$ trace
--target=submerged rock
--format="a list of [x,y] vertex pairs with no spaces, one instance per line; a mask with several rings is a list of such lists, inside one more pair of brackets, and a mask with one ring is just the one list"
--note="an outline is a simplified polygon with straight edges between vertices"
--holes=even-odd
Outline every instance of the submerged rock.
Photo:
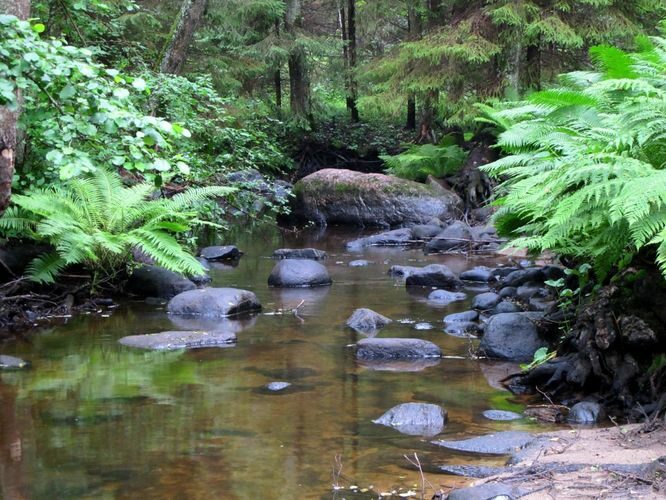
[[369,370],[374,371],[401,372],[418,372],[439,365],[441,361],[441,358],[411,358],[409,359],[377,359],[359,360],[359,365]]
[[462,207],[461,199],[453,192],[441,189],[437,190],[427,185],[382,174],[366,174],[349,170],[335,169],[322,169],[301,179],[294,187],[296,198],[295,214],[323,225],[334,223],[351,224],[361,226],[378,226],[387,227],[412,224],[424,224],[434,217],[448,219],[458,213]]
[[200,256],[209,261],[214,261],[237,260],[242,256],[242,252],[234,245],[226,245],[224,246],[212,246],[203,248],[200,252]]
[[319,260],[323,260],[327,258],[327,252],[313,248],[294,249],[286,248],[274,250],[272,257],[276,259],[298,259]]
[[486,325],[485,332],[480,344],[480,349],[490,358],[502,359],[514,361],[531,361],[535,351],[542,347],[548,346],[548,342],[542,339],[539,335],[536,322],[544,316],[539,313],[503,313],[492,316]]
[[368,334],[373,333],[387,325],[393,322],[391,319],[367,308],[360,308],[355,310],[346,323],[347,326],[357,331]]
[[422,268],[418,268],[410,273],[406,276],[406,285],[411,286],[424,286],[439,287],[447,289],[455,290],[460,288],[462,284],[458,278],[446,265],[440,264],[432,264]]
[[30,367],[30,363],[24,360],[13,356],[5,355],[0,355],[0,370],[16,370]]
[[521,419],[524,417],[517,413],[509,411],[499,410],[487,410],[483,412],[483,416],[488,419],[496,421],[508,421]]
[[281,381],[274,381],[269,383],[264,386],[268,391],[275,392],[279,392],[284,390],[290,387],[292,384],[287,382]]
[[474,236],[470,227],[462,221],[455,221],[438,234],[430,241],[426,245],[426,252],[441,252],[468,247],[474,243]]
[[412,239],[411,230],[406,228],[396,229],[397,230],[388,231],[365,237],[354,240],[346,243],[346,248],[350,250],[356,250],[373,246],[408,246],[417,243]]
[[208,289],[193,290],[182,293],[171,299],[167,307],[169,313],[177,315],[192,315],[212,317],[227,317],[261,310],[261,305],[254,293],[249,291],[233,288],[206,288]]
[[436,303],[439,305],[445,305],[449,304],[453,302],[465,300],[468,296],[464,293],[460,292],[451,292],[444,290],[435,290],[428,295],[428,301]]
[[362,259],[357,259],[359,260],[354,260],[349,262],[348,265],[350,267],[366,267],[369,265],[369,261]]
[[174,350],[213,347],[228,347],[236,343],[236,334],[225,332],[182,331],[168,331],[153,334],[125,336],[118,341],[125,346],[155,350]]
[[306,287],[327,286],[333,283],[326,268],[321,264],[312,260],[300,259],[286,259],[278,262],[273,269],[268,279],[268,285],[274,287],[283,287],[287,288],[300,287]]
[[447,440],[433,441],[434,444],[451,450],[483,454],[495,454],[499,455],[512,453],[521,449],[533,442],[534,438],[530,433],[518,431],[506,431],[463,440],[451,441]]
[[405,403],[393,407],[376,420],[373,420],[373,423],[391,427],[404,434],[431,437],[435,436],[443,431],[448,417],[446,410],[437,405],[425,403]]
[[439,347],[431,342],[420,339],[398,338],[371,338],[360,340],[357,344],[356,357],[363,360],[394,359],[437,358],[441,357],[442,353]]
[[143,297],[152,297],[169,299],[183,292],[196,289],[196,285],[190,280],[183,276],[172,271],[157,266],[145,265],[134,270],[129,279],[126,286],[128,292]]

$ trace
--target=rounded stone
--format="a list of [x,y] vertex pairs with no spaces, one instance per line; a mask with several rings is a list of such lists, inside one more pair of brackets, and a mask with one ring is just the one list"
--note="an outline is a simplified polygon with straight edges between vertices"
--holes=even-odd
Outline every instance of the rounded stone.
[[268,279],[268,285],[274,287],[281,287],[288,288],[303,287],[326,286],[331,285],[332,281],[326,268],[318,262],[312,260],[302,259],[286,259],[278,262],[273,269]]

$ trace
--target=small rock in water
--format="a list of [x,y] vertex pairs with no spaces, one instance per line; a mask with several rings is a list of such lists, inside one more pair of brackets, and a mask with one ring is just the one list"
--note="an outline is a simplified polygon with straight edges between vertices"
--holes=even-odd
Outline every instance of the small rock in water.
[[497,410],[487,410],[483,412],[483,416],[488,419],[496,421],[509,421],[514,420],[521,419],[524,417],[517,413],[509,411]]
[[357,260],[349,261],[348,266],[351,267],[365,267],[369,265],[369,261],[361,259]]
[[264,387],[268,390],[272,392],[277,392],[282,391],[287,388],[291,386],[292,384],[282,381],[276,381],[266,384]]
[[242,256],[242,252],[234,245],[228,245],[224,246],[212,246],[203,248],[200,253],[200,256],[210,261],[229,260],[234,260],[238,259]]
[[487,310],[491,309],[497,305],[501,301],[501,297],[497,294],[493,292],[488,292],[477,295],[473,300],[472,305],[473,309],[483,310]]
[[391,427],[404,434],[431,437],[437,435],[444,429],[448,416],[446,410],[437,405],[424,403],[405,403],[396,406],[390,409],[379,418],[372,421],[374,423]]
[[236,340],[236,334],[225,332],[182,331],[167,331],[153,334],[127,336],[119,339],[119,343],[129,347],[156,350],[174,350],[213,347],[228,347],[235,344]]
[[476,335],[482,331],[478,324],[471,322],[451,322],[445,324],[445,328],[444,330],[447,334],[455,337],[466,338],[477,338]]
[[457,441],[452,441],[444,440],[431,442],[434,444],[453,450],[473,453],[486,454],[508,454],[519,450],[531,443],[535,439],[532,435],[526,432],[514,431],[506,431]]
[[326,268],[321,264],[315,261],[306,259],[285,259],[279,261],[273,269],[268,279],[268,285],[272,287],[282,287],[289,288],[325,286],[331,285],[332,281]]
[[478,320],[480,314],[476,311],[471,310],[462,312],[451,314],[444,317],[443,320],[445,323],[460,322],[470,322]]
[[296,259],[319,260],[327,259],[327,252],[313,248],[294,249],[286,248],[285,248],[275,250],[272,257],[276,259]]
[[442,305],[446,305],[456,301],[460,301],[464,300],[468,296],[464,293],[460,292],[451,292],[444,290],[435,290],[428,295],[428,301]]
[[414,325],[414,329],[417,330],[430,330],[434,328],[434,326],[430,323],[424,322],[422,323],[418,323]]
[[376,312],[366,308],[360,308],[355,310],[346,323],[347,326],[357,331],[368,333],[376,332],[376,330],[380,329],[389,324],[392,323],[392,320]]
[[599,403],[585,401],[574,404],[568,415],[568,420],[570,423],[583,424],[595,424],[605,417],[605,412],[603,408]]
[[431,342],[420,339],[398,338],[367,338],[359,341],[357,345],[356,358],[363,360],[375,360],[380,359],[389,360],[399,360],[425,358],[440,358],[442,355],[441,349],[436,345]]
[[13,370],[26,368],[30,366],[30,363],[17,357],[5,355],[0,355],[0,370]]

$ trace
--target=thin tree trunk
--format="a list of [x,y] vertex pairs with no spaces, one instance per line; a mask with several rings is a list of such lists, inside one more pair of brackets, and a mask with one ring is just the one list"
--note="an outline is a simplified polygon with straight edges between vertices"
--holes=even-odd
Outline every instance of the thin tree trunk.
[[526,67],[524,73],[525,80],[523,86],[523,90],[541,90],[541,48],[538,42],[528,46],[526,52]]
[[407,103],[407,111],[406,130],[416,130],[416,98],[413,93],[408,96]]
[[[407,5],[408,37],[409,40],[414,40],[421,35],[422,28],[421,20],[415,5],[414,0],[410,0]],[[414,92],[410,92],[407,99],[407,111],[406,130],[416,130],[416,96]]]
[[[10,203],[11,195],[12,181],[14,173],[17,151],[17,124],[20,113],[22,98],[21,93],[17,92],[16,99],[18,104],[14,110],[6,106],[0,106],[0,215],[2,215]],[[12,15],[22,20],[28,19],[30,14],[30,0],[0,0],[0,14],[7,15]]]
[[[274,81],[275,97],[277,112],[279,118],[281,115],[282,101],[282,80],[281,69],[279,65],[274,72]],[[276,37],[279,39],[280,37],[280,21],[276,19],[275,24]]]
[[358,92],[358,86],[355,75],[355,71],[357,62],[357,50],[356,27],[356,4],[355,0],[348,0],[347,25],[348,25],[347,34],[349,42],[349,47],[348,51],[349,55],[349,95],[347,101],[347,106],[351,114],[351,119],[354,123],[359,121],[359,114],[357,106]]
[[180,74],[186,58],[187,52],[190,46],[196,31],[200,25],[207,7],[207,0],[184,0],[181,9],[177,22],[173,29],[171,38],[166,47],[159,68],[162,73]]
[[[296,115],[302,116],[310,120],[310,88],[305,49],[299,43],[294,43],[289,55],[288,61],[290,85],[290,99],[291,111]],[[287,0],[285,15],[285,28],[295,42],[296,34],[296,29],[302,25],[301,4],[301,0]]]

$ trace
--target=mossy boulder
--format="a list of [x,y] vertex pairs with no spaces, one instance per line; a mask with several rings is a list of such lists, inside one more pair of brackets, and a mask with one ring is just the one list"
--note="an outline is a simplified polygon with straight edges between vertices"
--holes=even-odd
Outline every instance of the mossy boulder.
[[462,202],[456,194],[442,188],[436,189],[432,186],[381,174],[368,174],[342,169],[323,169],[301,179],[294,187],[296,198],[295,213],[300,217],[324,225],[331,223],[384,227],[425,224],[434,218],[445,219],[453,219],[462,208]]

